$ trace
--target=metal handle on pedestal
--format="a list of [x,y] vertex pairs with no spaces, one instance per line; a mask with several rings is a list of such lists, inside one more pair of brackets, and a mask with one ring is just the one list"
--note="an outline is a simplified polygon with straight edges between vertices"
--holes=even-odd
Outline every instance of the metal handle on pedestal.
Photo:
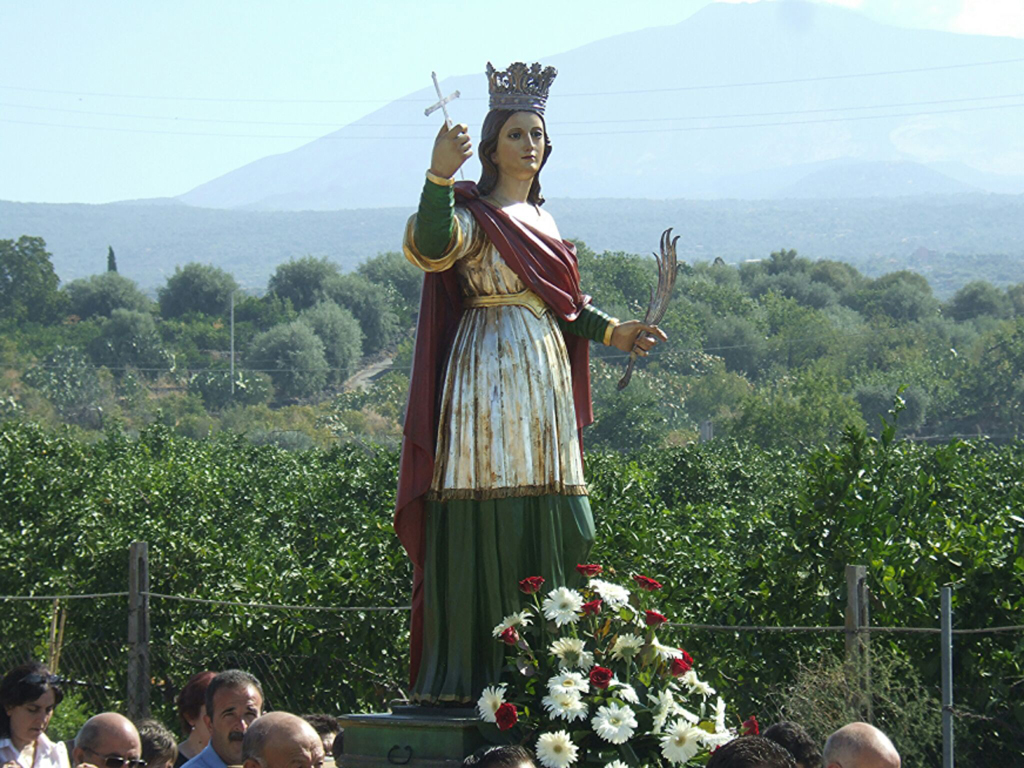
[[[407,765],[411,760],[413,751],[411,746],[400,747],[396,744],[388,751],[387,758],[388,762],[395,765]],[[397,759],[393,756],[396,750],[400,751],[404,750],[406,752],[405,759]]]

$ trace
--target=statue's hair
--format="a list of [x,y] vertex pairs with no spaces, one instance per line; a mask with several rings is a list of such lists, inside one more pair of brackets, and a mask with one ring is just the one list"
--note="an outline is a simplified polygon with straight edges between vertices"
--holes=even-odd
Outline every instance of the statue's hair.
[[[482,125],[478,154],[482,167],[482,171],[478,185],[481,195],[489,195],[497,184],[499,172],[491,157],[497,146],[500,131],[511,116],[522,110],[511,110],[495,109],[488,112]],[[535,112],[540,118],[545,136],[545,147],[540,168],[534,177],[527,200],[534,205],[543,205],[544,199],[541,193],[540,173],[552,151],[552,146],[543,115]]]

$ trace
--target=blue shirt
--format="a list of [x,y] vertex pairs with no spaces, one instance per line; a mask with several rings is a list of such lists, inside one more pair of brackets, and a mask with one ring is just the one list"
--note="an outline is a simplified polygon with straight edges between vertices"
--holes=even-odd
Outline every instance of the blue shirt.
[[182,768],[226,768],[226,764],[220,757],[214,749],[211,741],[202,751],[183,765]]

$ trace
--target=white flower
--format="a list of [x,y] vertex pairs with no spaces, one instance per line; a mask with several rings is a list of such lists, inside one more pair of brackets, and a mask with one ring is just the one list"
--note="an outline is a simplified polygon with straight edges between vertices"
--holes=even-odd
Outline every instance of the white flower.
[[528,626],[531,622],[531,617],[528,609],[524,611],[512,614],[506,617],[494,628],[492,633],[495,638],[500,637],[503,632],[510,627],[523,627]]
[[614,703],[599,707],[596,715],[592,718],[591,723],[596,733],[603,739],[613,744],[622,744],[632,737],[638,724],[633,711],[629,706],[619,706]]
[[691,693],[696,693],[701,695],[706,698],[716,693],[715,689],[705,682],[698,679],[696,672],[691,669],[681,677],[682,682],[687,685]]
[[620,608],[628,606],[630,592],[625,588],[615,584],[598,579],[591,579],[588,585],[590,589],[594,590],[607,605],[610,608]]
[[498,708],[505,702],[504,695],[505,690],[504,686],[492,686],[484,689],[478,702],[477,707],[480,717],[485,721],[491,723],[496,723],[496,719],[495,714]]
[[623,683],[616,678],[613,678],[609,685],[609,690],[613,691],[616,696],[629,703],[639,705],[640,703],[639,698],[633,686]]
[[666,688],[657,694],[649,694],[648,697],[653,705],[653,729],[656,733],[661,731],[665,724],[668,718],[675,714],[678,708],[671,689]]
[[615,760],[605,765],[605,768],[629,768],[626,763],[620,760]]
[[547,768],[564,768],[577,760],[578,748],[572,741],[568,732],[563,730],[555,732],[542,734],[538,739],[536,746],[536,755],[541,764]]
[[560,694],[567,693],[580,695],[589,692],[589,680],[585,679],[581,674],[574,672],[564,672],[549,679],[547,684],[550,693],[555,694]]
[[571,722],[585,719],[588,712],[587,706],[582,700],[579,693],[550,693],[542,699],[543,706],[552,717],[562,718]]
[[675,709],[676,713],[693,725],[699,724],[700,716],[692,712],[681,706],[677,705]]
[[714,724],[715,722],[715,733],[720,734],[726,731],[725,719],[726,713],[726,705],[724,701],[721,697],[718,697],[716,704]]
[[702,739],[705,745],[712,749],[725,744],[736,738],[736,734],[729,731],[711,734],[704,732]]
[[583,604],[583,596],[578,592],[562,586],[549,592],[542,605],[544,614],[547,619],[552,620],[560,627],[566,624],[578,622],[580,618],[579,614]]
[[588,670],[594,665],[594,658],[593,653],[586,651],[583,640],[576,638],[560,638],[552,643],[548,651],[559,659],[559,668],[564,669],[579,668]]
[[655,635],[651,641],[651,647],[662,661],[669,661],[673,659],[682,657],[682,651],[678,648],[662,644]]
[[639,653],[644,644],[643,638],[631,633],[627,633],[617,637],[612,649],[612,657],[616,660],[630,660]]
[[667,732],[660,740],[662,757],[675,764],[684,764],[699,751],[701,743],[706,732],[688,723],[684,720],[677,720],[670,727]]

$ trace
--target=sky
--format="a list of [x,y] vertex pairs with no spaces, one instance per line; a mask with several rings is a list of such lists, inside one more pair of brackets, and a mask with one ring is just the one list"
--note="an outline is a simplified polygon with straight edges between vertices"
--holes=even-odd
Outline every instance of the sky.
[[[256,159],[294,149],[429,84],[432,69],[442,78],[482,70],[488,60],[500,68],[515,60],[535,61],[617,34],[681,22],[713,0],[553,0],[499,4],[439,0],[97,0],[0,0],[0,201],[93,203],[175,196]],[[877,21],[898,26],[1024,38],[1024,0],[813,0],[854,9]]]

